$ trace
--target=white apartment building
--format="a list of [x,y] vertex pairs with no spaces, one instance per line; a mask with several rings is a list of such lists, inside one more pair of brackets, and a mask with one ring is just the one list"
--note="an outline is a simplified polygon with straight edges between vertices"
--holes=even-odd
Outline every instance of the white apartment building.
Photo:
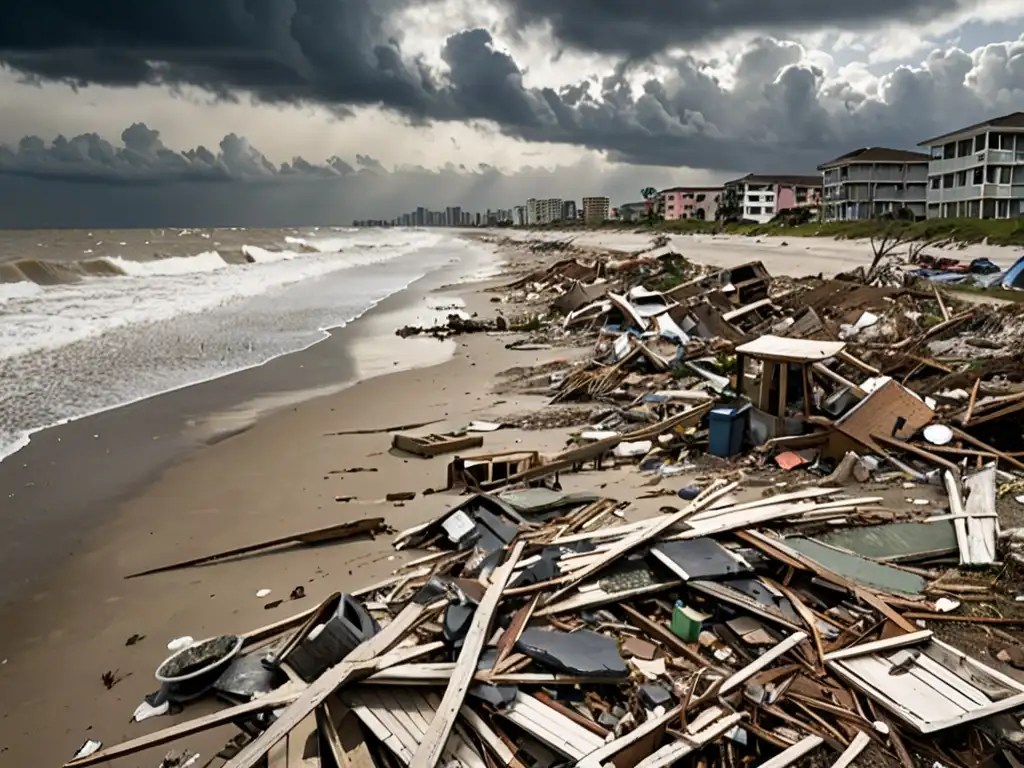
[[592,224],[601,223],[609,218],[610,206],[610,199],[607,197],[583,197],[582,202],[583,218],[585,223]]
[[[749,174],[742,178],[725,183],[723,198],[733,194],[738,202],[740,218],[760,223],[766,223],[772,220],[779,211],[802,207],[815,207],[820,204],[821,192],[821,178],[817,176]],[[723,208],[722,202],[719,202],[719,211]]]
[[512,221],[514,226],[521,227],[527,225],[527,206],[517,206],[519,205],[513,207],[513,214]]
[[1017,112],[923,141],[918,145],[929,148],[930,160],[928,168],[927,218],[967,217],[972,218],[1010,218],[1024,216],[1024,112]]
[[890,214],[895,215],[903,209],[909,210],[915,219],[924,219],[926,212],[929,155],[917,152],[877,147],[857,149],[818,167],[822,174],[822,217],[824,221],[866,220]]
[[562,200],[558,198],[544,199],[529,198],[526,204],[527,226],[542,225],[560,221],[562,216]]

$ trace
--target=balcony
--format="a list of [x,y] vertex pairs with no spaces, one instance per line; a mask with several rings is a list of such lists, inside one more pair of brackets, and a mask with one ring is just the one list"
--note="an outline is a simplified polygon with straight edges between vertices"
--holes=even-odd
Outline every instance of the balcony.
[[975,152],[969,155],[945,160],[941,159],[934,159],[929,162],[928,171],[930,175],[949,173],[968,169],[981,164],[1000,165],[1007,165],[1024,164],[1024,150],[1017,151],[988,149]]

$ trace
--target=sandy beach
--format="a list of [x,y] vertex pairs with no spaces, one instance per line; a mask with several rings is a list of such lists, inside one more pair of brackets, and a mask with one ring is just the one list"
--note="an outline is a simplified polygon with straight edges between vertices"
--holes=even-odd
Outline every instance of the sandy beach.
[[[130,725],[129,714],[157,685],[152,672],[168,654],[167,642],[184,634],[197,638],[252,629],[306,609],[333,591],[349,591],[388,576],[402,559],[414,559],[416,552],[394,553],[387,535],[318,547],[289,548],[212,565],[126,580],[132,572],[329,524],[379,516],[398,531],[433,517],[456,503],[453,493],[422,493],[443,487],[446,459],[422,460],[391,454],[389,427],[432,422],[435,432],[460,427],[472,420],[507,420],[541,409],[546,397],[494,393],[507,369],[582,355],[582,351],[560,348],[536,351],[508,350],[508,335],[474,334],[443,342],[428,338],[396,339],[394,329],[416,317],[426,301],[462,300],[466,310],[486,318],[511,308],[491,301],[503,279],[452,286],[458,276],[445,274],[385,301],[360,321],[301,353],[281,357],[266,366],[171,393],[38,434],[27,448],[0,464],[0,493],[6,511],[0,520],[0,574],[8,585],[0,646],[0,699],[8,705],[0,722],[0,765],[59,765],[89,737],[111,744],[170,725],[168,717]],[[760,259],[776,274],[833,273],[871,260],[865,244],[795,240],[791,244],[678,237],[672,242],[693,261],[725,265]],[[485,450],[559,449],[569,430],[506,430],[486,435]],[[583,240],[589,246],[629,250],[647,246],[646,236],[593,236]],[[231,729],[218,729],[190,739],[187,745],[207,758],[223,745]],[[628,471],[612,471],[603,482],[632,498],[641,480]],[[156,766],[167,748],[154,749],[125,761],[125,765]],[[634,504],[630,517],[656,513],[658,500]],[[414,501],[385,503],[387,492],[416,491]],[[100,677],[108,671],[120,680],[108,691]],[[181,412],[200,414],[182,432]],[[301,585],[306,597],[292,601],[288,594]],[[568,491],[580,480],[568,475],[563,483]],[[539,258],[517,254],[517,266]],[[188,708],[189,718],[203,712],[201,705]],[[127,647],[129,637],[145,638]]]

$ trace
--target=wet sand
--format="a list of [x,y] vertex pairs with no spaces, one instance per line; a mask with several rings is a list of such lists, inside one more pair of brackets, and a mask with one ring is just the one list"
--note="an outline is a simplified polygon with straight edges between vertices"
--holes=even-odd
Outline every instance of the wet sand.
[[300,352],[279,357],[257,367],[173,391],[38,432],[24,449],[0,462],[0,597],[0,605],[24,595],[36,580],[81,547],[84,535],[120,502],[153,482],[167,466],[198,448],[248,429],[261,415],[338,390],[358,380],[392,370],[434,364],[447,359],[455,349],[452,342],[410,338],[408,345],[393,335],[394,329],[408,322],[424,321],[435,314],[426,310],[426,294],[459,277],[457,271],[448,267],[423,278],[408,288],[389,297],[361,318],[330,333],[330,337]]
[[[264,366],[38,433],[28,448],[0,464],[0,490],[12,513],[2,516],[6,540],[0,559],[7,579],[19,578],[0,617],[0,700],[6,703],[0,725],[0,765],[55,765],[67,760],[88,737],[110,745],[172,724],[167,716],[129,725],[132,710],[158,686],[152,673],[168,654],[167,642],[186,633],[196,638],[251,629],[305,609],[334,590],[348,591],[389,575],[397,564],[388,536],[311,548],[288,548],[208,566],[125,580],[126,573],[348,520],[382,516],[397,530],[427,519],[456,503],[451,493],[421,495],[426,488],[443,488],[446,462],[391,456],[389,433],[337,436],[328,433],[438,420],[437,431],[461,426],[473,419],[505,417],[542,407],[543,398],[512,399],[489,394],[501,370],[566,357],[567,351],[516,352],[504,349],[509,337],[480,334],[442,343],[430,338],[397,339],[392,333],[428,285],[418,283],[415,290],[382,303],[359,322],[304,352],[279,358]],[[355,377],[349,388],[254,418],[267,399],[281,406],[275,392],[323,392],[319,387]],[[430,293],[437,304],[461,295],[468,310],[492,316],[496,308],[479,286],[436,290]],[[209,757],[233,734],[229,727],[181,743]],[[526,434],[510,429],[485,437],[487,450],[511,449]],[[530,433],[531,447],[556,450],[565,436]],[[167,747],[127,758],[124,765],[157,765]],[[416,491],[417,499],[402,506],[382,501],[391,491]],[[390,368],[435,362],[455,350],[448,362],[378,376]],[[100,678],[108,670],[121,680],[108,691]],[[174,720],[200,715],[210,704],[198,704]],[[287,597],[299,585],[308,596],[295,602]],[[129,647],[125,640],[138,633],[146,639]],[[277,598],[285,603],[268,611],[263,605]],[[263,587],[273,590],[265,600],[255,596]],[[358,466],[378,471],[337,472]],[[193,414],[184,432],[181,414]],[[242,401],[257,407],[232,408]]]

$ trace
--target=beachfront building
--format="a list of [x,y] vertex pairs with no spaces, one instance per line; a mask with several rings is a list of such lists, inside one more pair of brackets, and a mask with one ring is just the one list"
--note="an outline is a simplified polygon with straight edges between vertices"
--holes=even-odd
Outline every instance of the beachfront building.
[[626,222],[634,222],[639,221],[644,218],[651,206],[649,200],[626,203],[621,204],[614,209],[610,213],[611,218]]
[[1008,218],[1024,216],[1024,113],[1016,112],[923,141],[918,145],[929,149],[927,204],[927,218],[967,217],[972,218]]
[[588,224],[600,224],[609,218],[610,206],[610,201],[608,197],[584,197],[582,201],[583,215],[584,222]]
[[560,221],[562,217],[562,200],[557,198],[545,199],[538,199],[532,198],[527,200],[526,206],[527,220],[527,226],[534,226],[548,224]]
[[767,224],[779,211],[807,207],[817,208],[821,202],[821,176],[748,174],[744,177],[726,183],[723,190],[723,195],[731,191],[737,201],[738,212],[727,214],[727,218],[739,218]]
[[577,208],[575,200],[564,200],[562,203],[561,219],[564,221],[575,221],[577,218]]
[[655,212],[663,219],[668,221],[692,219],[713,221],[716,217],[719,197],[722,191],[722,187],[674,187],[657,192]]
[[855,150],[819,166],[822,176],[822,217],[824,221],[866,220],[888,215],[922,220],[926,214],[929,155],[917,152],[879,147],[869,147]]
[[513,226],[522,227],[527,225],[527,207],[524,205],[518,205],[513,207]]

